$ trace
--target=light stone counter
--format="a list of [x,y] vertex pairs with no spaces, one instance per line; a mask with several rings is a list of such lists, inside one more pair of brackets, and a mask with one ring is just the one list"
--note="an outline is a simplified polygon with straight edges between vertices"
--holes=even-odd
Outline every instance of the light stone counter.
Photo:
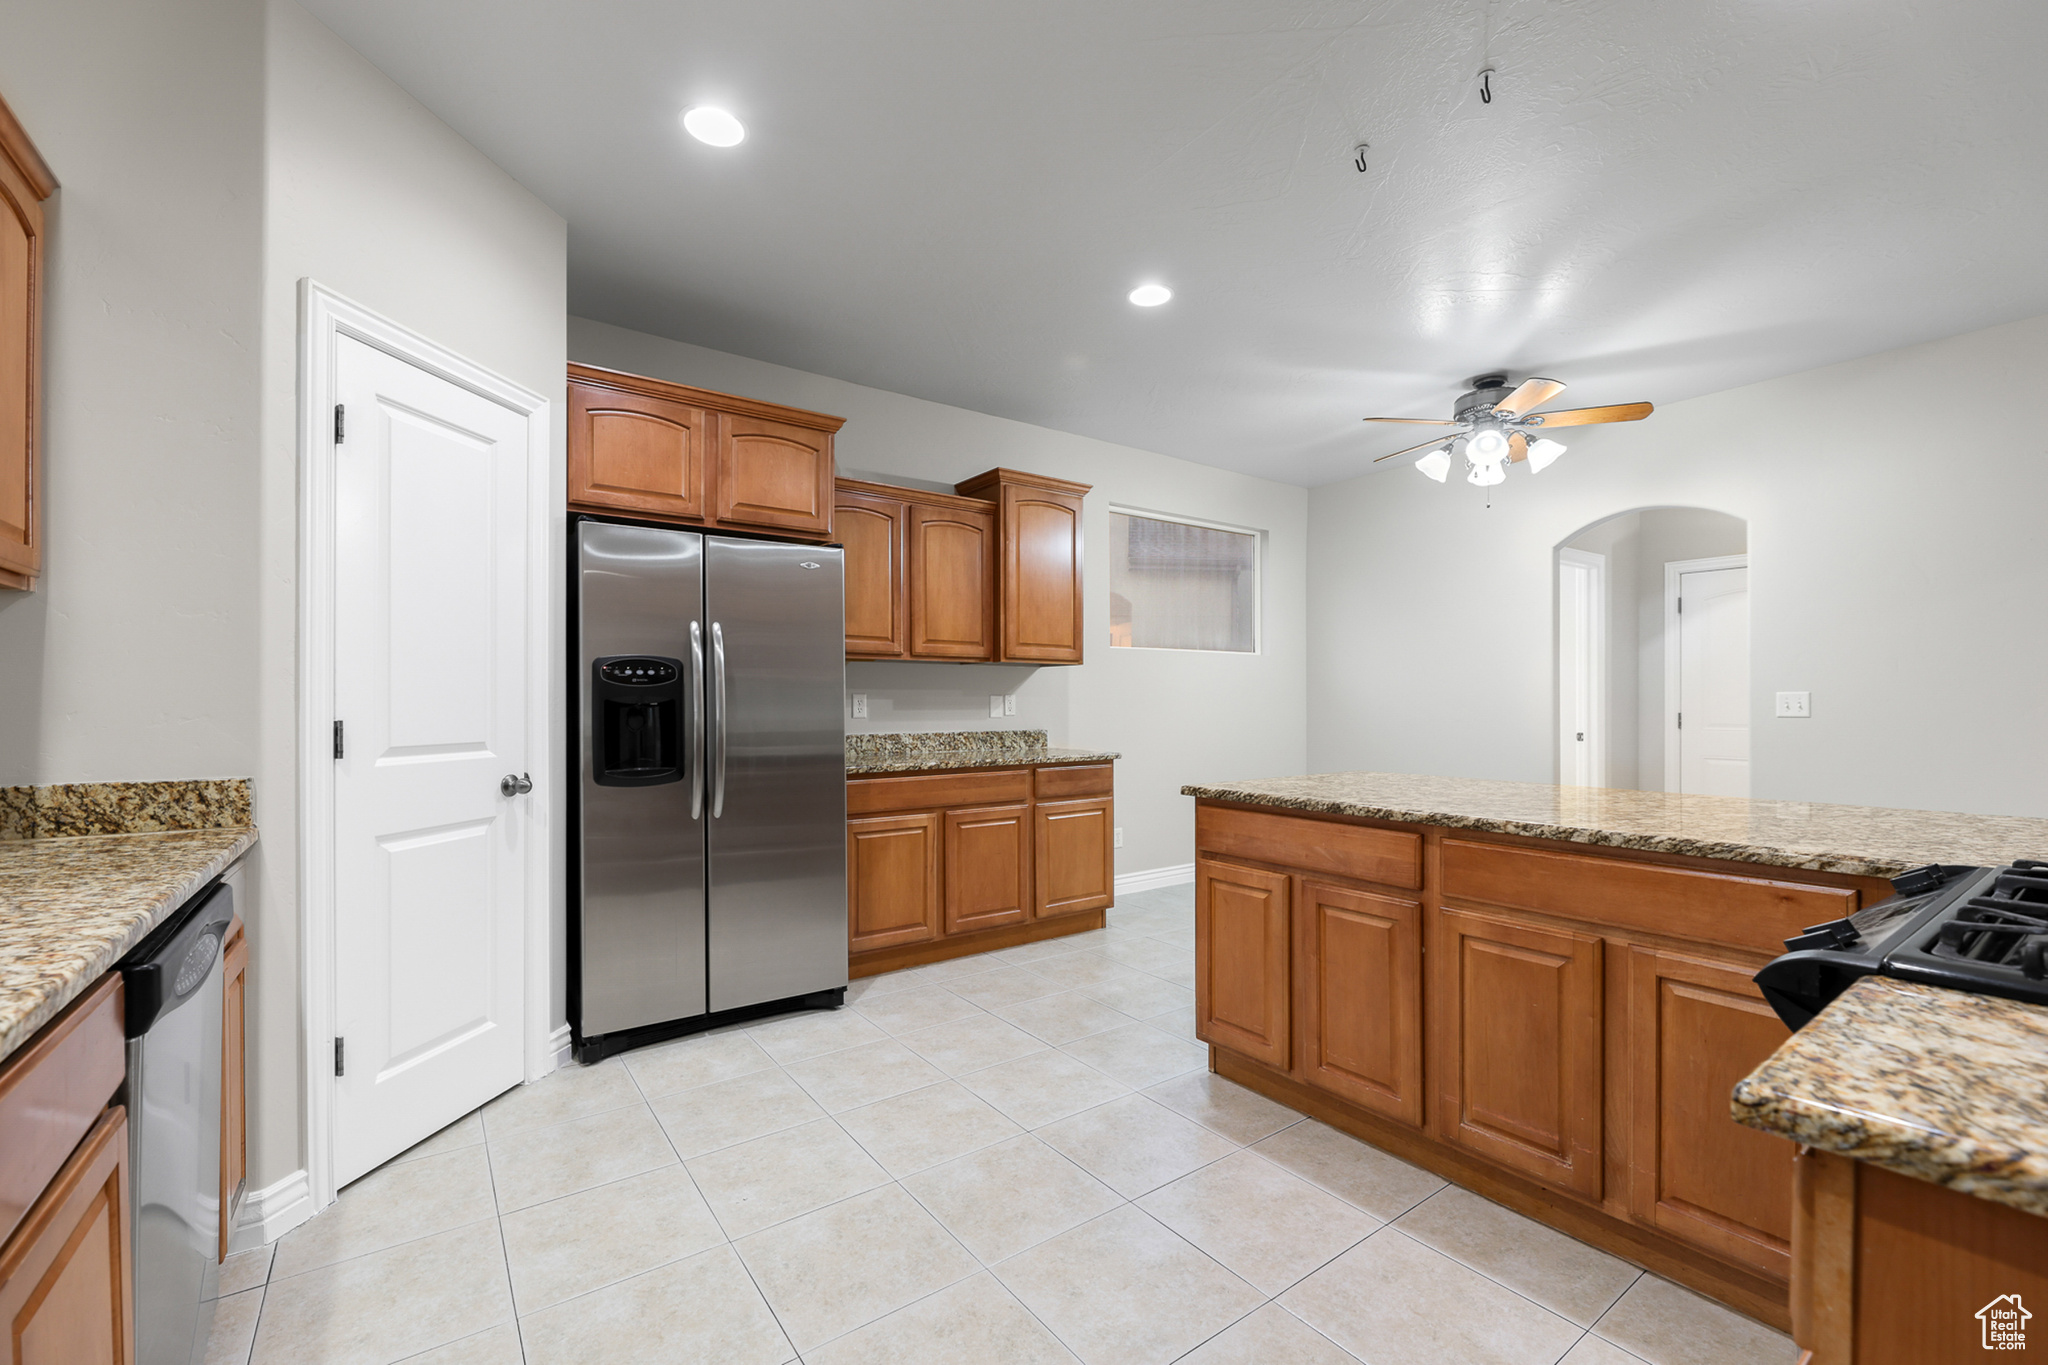
[[2039,1215],[2048,1216],[2048,1008],[1881,977],[1868,977],[1854,984],[1735,1087],[1731,1107],[1735,1119],[1745,1125]]
[[5,1058],[93,983],[164,918],[221,873],[256,842],[246,780],[200,782],[89,784],[58,787],[0,789],[0,1060]]
[[1117,752],[1048,746],[1044,730],[1010,730],[1002,731],[906,733],[850,735],[845,738],[847,775],[854,776],[945,770],[1114,761],[1121,756]]
[[1845,874],[1887,877],[1928,862],[1996,866],[2020,857],[2048,857],[2048,819],[1995,816],[1363,772],[1183,786],[1182,795],[1311,813],[1335,814]]

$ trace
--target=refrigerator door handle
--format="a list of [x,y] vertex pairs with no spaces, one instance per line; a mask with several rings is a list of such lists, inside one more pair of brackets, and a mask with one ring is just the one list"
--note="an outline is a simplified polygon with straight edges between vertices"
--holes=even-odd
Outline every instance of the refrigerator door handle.
[[690,655],[687,706],[689,717],[689,770],[687,780],[690,786],[690,818],[694,821],[702,818],[704,785],[705,703],[704,669],[705,663],[701,624],[692,620],[689,630]]
[[715,747],[712,763],[710,814],[715,819],[722,817],[726,783],[727,751],[726,660],[721,624],[714,621],[711,625],[712,690],[715,701],[716,718],[712,723]]

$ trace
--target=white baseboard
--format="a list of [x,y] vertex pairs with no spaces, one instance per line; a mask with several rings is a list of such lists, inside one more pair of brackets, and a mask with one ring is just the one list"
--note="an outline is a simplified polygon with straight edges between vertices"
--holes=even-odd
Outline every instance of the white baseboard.
[[1114,891],[1118,896],[1194,882],[1195,865],[1191,862],[1118,875],[1114,878]]
[[565,1022],[550,1035],[548,1046],[552,1061],[552,1069],[558,1069],[568,1064],[571,1059],[572,1035],[570,1026]]
[[246,1191],[231,1243],[231,1251],[241,1251],[269,1244],[309,1219],[315,1211],[307,1171],[301,1168],[268,1187]]

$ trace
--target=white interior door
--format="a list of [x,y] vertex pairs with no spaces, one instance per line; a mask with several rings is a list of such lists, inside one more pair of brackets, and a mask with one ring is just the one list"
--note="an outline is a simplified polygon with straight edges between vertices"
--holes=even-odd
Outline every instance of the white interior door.
[[335,1185],[347,1183],[523,1079],[526,798],[501,794],[501,778],[527,770],[527,418],[453,383],[345,335],[336,342],[337,397],[345,409],[344,438],[335,450],[335,705],[343,751],[334,766],[334,1011],[339,1057],[333,1112]]
[[1604,725],[1602,683],[1605,665],[1604,632],[1605,600],[1604,555],[1567,549],[1559,551],[1558,570],[1558,722],[1559,780],[1562,785],[1605,786],[1603,754]]
[[1748,797],[1749,793],[1749,611],[1746,566],[1680,573],[1679,578],[1679,678],[1678,733],[1680,792]]

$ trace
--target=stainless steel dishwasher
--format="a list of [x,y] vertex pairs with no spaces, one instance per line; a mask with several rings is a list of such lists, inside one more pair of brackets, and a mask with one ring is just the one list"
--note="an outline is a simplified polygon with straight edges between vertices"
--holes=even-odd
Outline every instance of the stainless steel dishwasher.
[[226,882],[215,882],[154,930],[118,965],[124,976],[127,1043],[127,1095],[133,1199],[134,1294],[137,1365],[196,1365],[204,1359],[218,1285],[223,1033],[222,946],[233,918],[233,891]]

